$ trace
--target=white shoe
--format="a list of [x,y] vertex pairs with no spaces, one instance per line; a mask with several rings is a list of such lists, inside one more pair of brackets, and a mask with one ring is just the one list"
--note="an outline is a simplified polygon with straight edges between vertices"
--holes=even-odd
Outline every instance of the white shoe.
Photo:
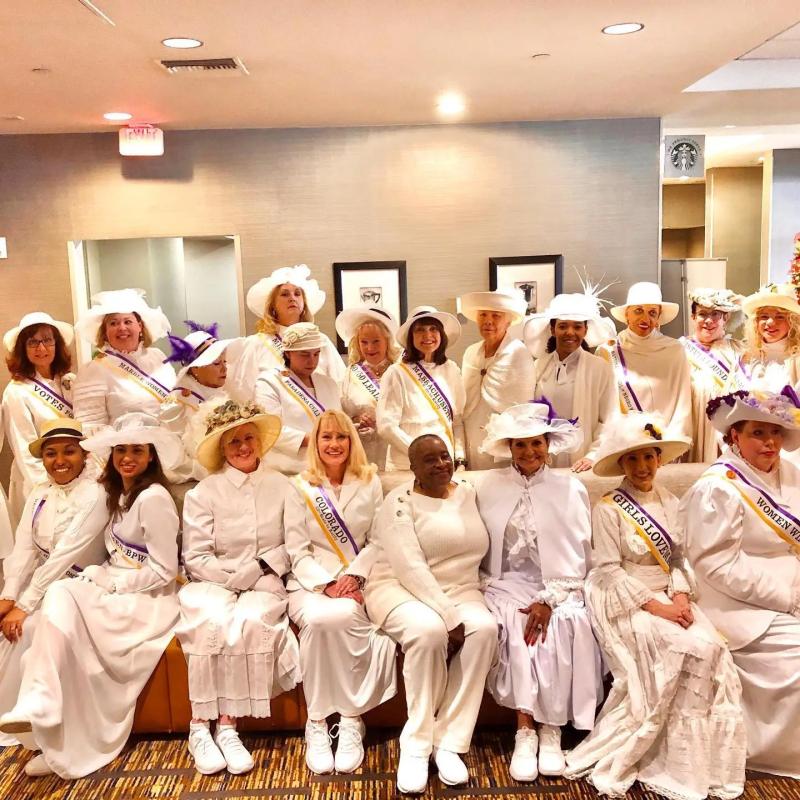
[[252,770],[254,766],[253,758],[241,741],[236,728],[232,725],[218,725],[214,737],[214,741],[221,752],[226,763],[228,772],[235,775],[243,774]]
[[0,716],[0,733],[9,734],[29,733],[32,729],[29,712],[24,707],[18,703],[12,710]]
[[561,776],[566,768],[566,764],[561,745],[561,728],[556,726],[542,725],[539,730],[540,745],[539,750],[539,774],[547,776]]
[[398,792],[406,794],[420,794],[425,792],[428,780],[429,760],[428,756],[413,755],[402,750],[401,747],[396,779],[397,788]]
[[338,741],[335,757],[335,768],[337,773],[350,773],[356,770],[361,764],[364,757],[363,738],[365,727],[360,717],[342,717],[338,725],[338,733],[336,734]]
[[439,772],[439,777],[442,782],[449,786],[461,785],[467,783],[469,779],[469,774],[466,766],[460,756],[454,752],[440,748],[436,748],[434,752],[434,760]]
[[188,748],[195,761],[195,766],[198,772],[204,775],[210,775],[224,770],[227,765],[225,758],[215,742],[207,725],[201,725],[191,724],[188,742]]
[[515,746],[509,769],[512,779],[519,782],[535,781],[538,776],[537,757],[538,739],[536,731],[531,728],[520,728],[517,732],[515,738]]
[[334,758],[331,746],[331,739],[326,721],[315,722],[308,718],[305,729],[306,755],[306,764],[310,771],[316,774],[327,774],[334,771]]
[[25,764],[24,771],[27,776],[32,777],[41,777],[53,774],[53,771],[47,763],[43,754],[39,753]]

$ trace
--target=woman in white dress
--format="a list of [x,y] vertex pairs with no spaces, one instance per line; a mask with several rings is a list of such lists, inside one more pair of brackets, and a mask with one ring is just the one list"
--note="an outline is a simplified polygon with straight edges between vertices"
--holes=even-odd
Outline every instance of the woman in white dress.
[[47,480],[47,476],[40,460],[32,457],[28,446],[40,436],[43,423],[49,420],[72,417],[70,358],[69,347],[73,338],[72,325],[54,319],[44,312],[34,312],[24,316],[19,324],[5,333],[3,340],[8,355],[6,361],[12,379],[5,388],[2,401],[5,432],[13,458],[9,481],[9,511],[12,524],[16,528],[28,495],[34,486]]
[[[261,279],[248,290],[246,300],[249,310],[259,318],[256,333],[243,339],[235,340],[229,351],[231,366],[231,379],[249,399],[259,377],[271,373],[275,368],[283,370],[283,338],[287,328],[301,322],[313,323],[315,316],[324,305],[326,296],[305,264],[276,269],[267,277]],[[340,385],[345,375],[344,363],[335,346],[325,334],[321,334],[319,371]]]
[[673,320],[678,315],[679,307],[676,303],[663,302],[659,285],[649,282],[641,282],[630,286],[625,305],[611,307],[613,317],[627,326],[616,338],[598,347],[596,353],[610,363],[616,386],[620,411],[624,414],[634,411],[655,413],[662,417],[672,435],[691,438],[692,430],[691,385],[689,364],[684,349],[678,341],[661,333],[658,327]]
[[[14,707],[20,687],[22,655],[30,645],[35,629],[42,597],[51,583],[65,577],[76,577],[86,565],[102,563],[106,556],[103,534],[108,518],[104,491],[86,467],[86,453],[78,443],[84,439],[79,421],[67,417],[43,422],[41,437],[29,445],[31,454],[42,461],[49,481],[36,486],[29,496],[19,525],[13,551],[5,562],[6,579],[0,592],[0,626],[4,639],[0,641],[0,716]],[[0,747],[16,743],[16,738],[0,733]]]
[[675,459],[688,449],[690,442],[684,437],[667,436],[665,423],[655,415],[632,412],[606,427],[594,471],[600,477],[624,475],[624,481],[593,507],[593,568],[586,583],[586,595],[596,632],[613,675],[613,687],[592,733],[567,756],[567,777],[587,777],[602,796],[622,797],[637,779],[643,787],[671,800],[700,800],[707,797],[734,798],[743,794],[745,733],[740,703],[740,687],[733,662],[724,640],[694,602],[694,579],[683,553],[683,532],[677,521],[678,499],[654,482],[659,465]]
[[154,309],[146,304],[143,291],[138,288],[100,292],[92,297],[93,306],[80,317],[75,326],[77,332],[99,350],[92,361],[79,367],[74,386],[74,416],[80,420],[88,436],[128,412],[138,411],[158,416],[161,404],[167,399],[175,381],[174,369],[165,359],[164,352],[150,345],[168,333],[171,325],[159,307]]
[[685,349],[691,372],[692,414],[692,435],[693,443],[689,453],[689,462],[713,462],[719,454],[719,434],[709,422],[706,413],[706,405],[711,398],[747,387],[749,381],[742,362],[743,345],[727,333],[741,326],[743,320],[742,297],[726,289],[699,288],[689,292],[693,333],[679,340]]
[[369,462],[376,464],[381,471],[385,467],[387,444],[377,433],[376,409],[381,390],[381,379],[388,368],[397,361],[400,355],[400,350],[394,339],[398,326],[396,321],[390,313],[378,307],[350,308],[341,312],[336,318],[336,330],[344,342],[348,343],[348,369],[342,385],[342,408],[354,422]]
[[796,451],[800,446],[800,412],[796,396],[789,390],[785,396],[757,392],[741,392],[714,399],[708,408],[712,423],[730,446],[684,496],[679,510],[688,535],[688,551],[697,575],[699,605],[728,641],[741,683],[747,744],[747,765],[751,769],[800,779],[800,742],[797,733],[800,716],[800,494],[800,470],[781,456],[781,450]]
[[179,616],[175,585],[178,566],[178,517],[161,465],[175,462],[180,456],[180,440],[159,426],[154,416],[134,411],[119,417],[112,426],[81,443],[92,453],[110,452],[102,478],[110,519],[105,529],[106,562],[85,567],[79,578],[52,582],[44,597],[33,639],[24,660],[20,693],[15,707],[0,718],[0,733],[30,733],[41,752],[26,768],[28,774],[42,775],[52,772],[67,780],[82,777],[108,764],[120,753],[131,731],[137,699],[172,637]]
[[[295,491],[287,497],[285,515],[286,545],[292,564],[292,574],[288,582],[290,617],[300,630],[300,657],[308,716],[306,727],[306,764],[313,773],[351,773],[361,764],[364,756],[361,715],[396,695],[395,643],[369,620],[365,611],[363,592],[378,552],[371,540],[374,523],[383,501],[382,487],[374,466],[368,463],[354,425],[343,411],[328,410],[317,419],[311,434],[308,470],[292,479]],[[337,755],[332,754],[327,716],[339,714]]]
[[[235,775],[250,771],[255,763],[237,735],[236,722],[239,717],[269,717],[271,698],[293,688],[299,680],[297,640],[289,628],[286,591],[282,579],[290,569],[284,542],[283,516],[285,498],[291,490],[285,477],[267,466],[263,457],[276,440],[281,426],[278,417],[266,414],[255,405],[224,401],[205,411],[207,433],[197,448],[197,459],[211,474],[186,494],[183,512],[183,559],[189,582],[179,591],[181,622],[177,633],[187,660],[192,714],[188,746],[200,774],[212,774],[224,769]],[[213,737],[209,726],[212,721],[218,722]]]
[[412,441],[408,454],[415,480],[405,482],[387,495],[374,529],[380,552],[364,590],[370,619],[399,643],[404,654],[403,671],[408,718],[400,736],[400,756],[397,772],[397,789],[403,793],[422,793],[427,786],[429,761],[432,753],[442,781],[449,786],[466,783],[470,776],[460,754],[468,752],[483,694],[486,677],[496,654],[498,629],[480,591],[479,567],[488,547],[488,534],[476,506],[474,489],[466,482],[452,482],[453,464],[447,444],[436,434],[425,434]]
[[463,414],[466,443],[467,462],[471,470],[491,469],[497,465],[493,457],[481,451],[486,425],[492,413],[499,413],[516,404],[527,402],[533,397],[534,371],[533,361],[522,342],[509,332],[510,327],[518,323],[524,318],[526,307],[524,296],[517,290],[498,290],[487,292],[472,292],[461,297],[461,313],[477,325],[482,340],[466,348],[462,362],[462,371],[465,394],[465,405]]
[[546,398],[559,418],[577,420],[581,432],[573,449],[553,454],[552,467],[571,467],[574,472],[589,471],[595,459],[603,427],[617,412],[617,394],[612,375],[605,361],[589,351],[607,339],[609,319],[601,317],[601,300],[590,287],[583,293],[557,295],[545,311],[528,319],[523,330],[524,341],[535,360],[535,381],[534,398]]
[[520,404],[490,418],[483,448],[489,454],[511,456],[512,466],[479,473],[475,478],[479,510],[490,535],[490,547],[484,563],[486,601],[499,628],[499,660],[488,675],[487,687],[499,705],[516,710],[517,730],[510,772],[515,781],[534,781],[538,775],[562,775],[565,765],[561,744],[561,727],[571,721],[576,729],[592,730],[596,710],[603,698],[602,661],[584,602],[583,587],[589,567],[591,520],[588,494],[582,483],[571,475],[555,473],[547,466],[553,454],[573,448],[581,437],[580,428],[565,420],[551,417],[550,407],[537,403]]
[[281,421],[280,434],[275,444],[265,457],[266,463],[271,467],[287,475],[297,474],[305,468],[307,461],[307,451],[314,422],[327,409],[341,409],[341,385],[319,371],[319,363],[325,337],[313,323],[297,323],[283,331],[283,354],[284,366],[261,374],[256,382],[255,395],[256,403],[267,413],[277,416]]
[[397,341],[404,349],[402,361],[389,367],[384,376],[381,395],[377,409],[378,434],[389,444],[386,465],[386,471],[409,469],[408,447],[415,438],[428,433],[437,435],[445,442],[457,466],[465,466],[464,432],[462,415],[465,404],[465,392],[461,373],[456,363],[447,357],[447,348],[460,338],[461,327],[456,317],[429,306],[419,306],[413,310],[396,335]]

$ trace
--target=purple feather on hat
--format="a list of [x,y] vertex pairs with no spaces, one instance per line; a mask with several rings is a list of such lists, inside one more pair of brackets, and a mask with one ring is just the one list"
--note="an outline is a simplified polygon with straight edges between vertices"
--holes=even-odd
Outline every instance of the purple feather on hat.
[[202,325],[192,320],[184,320],[184,324],[190,329],[190,332],[195,332],[202,331],[207,333],[214,338],[218,338],[218,323],[216,322],[211,323],[208,327]]
[[792,386],[786,385],[780,393],[780,397],[781,396],[788,398],[796,408],[800,408],[800,398]]
[[192,360],[195,349],[191,344],[178,337],[168,334],[168,339],[172,352],[165,360],[165,363],[170,362],[176,362],[180,363],[184,366]]
[[[559,417],[554,407],[549,399],[544,396],[529,401],[532,403],[537,403],[545,405],[548,409],[548,414],[547,421],[551,422]],[[577,425],[578,419],[577,417],[574,419],[565,420],[573,425]]]

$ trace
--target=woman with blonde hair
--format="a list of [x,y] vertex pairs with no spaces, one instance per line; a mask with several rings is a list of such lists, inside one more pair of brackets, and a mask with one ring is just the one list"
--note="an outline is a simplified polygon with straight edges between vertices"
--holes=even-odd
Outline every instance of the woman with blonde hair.
[[[371,622],[365,613],[363,591],[378,552],[369,539],[384,496],[374,465],[369,464],[354,425],[344,411],[327,410],[317,419],[311,432],[307,470],[291,480],[296,491],[288,494],[284,516],[287,549],[292,565],[292,574],[288,582],[290,619],[300,628],[300,658],[308,715],[306,727],[306,764],[313,773],[353,772],[364,758],[362,714],[390,699],[396,692],[395,644]],[[338,745],[334,760],[326,717],[338,713]]]
[[378,307],[359,307],[342,311],[336,318],[336,330],[344,342],[348,343],[348,370],[342,385],[342,407],[354,422],[369,461],[384,469],[388,444],[377,435],[376,409],[381,390],[381,378],[388,368],[399,359],[401,352],[394,339],[398,326],[396,321],[390,313]]

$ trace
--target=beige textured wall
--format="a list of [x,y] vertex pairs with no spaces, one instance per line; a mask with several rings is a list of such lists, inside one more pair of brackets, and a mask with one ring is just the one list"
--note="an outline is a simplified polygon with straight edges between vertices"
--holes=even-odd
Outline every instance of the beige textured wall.
[[680,184],[663,184],[662,229],[683,229],[705,226],[705,183],[682,183]]

